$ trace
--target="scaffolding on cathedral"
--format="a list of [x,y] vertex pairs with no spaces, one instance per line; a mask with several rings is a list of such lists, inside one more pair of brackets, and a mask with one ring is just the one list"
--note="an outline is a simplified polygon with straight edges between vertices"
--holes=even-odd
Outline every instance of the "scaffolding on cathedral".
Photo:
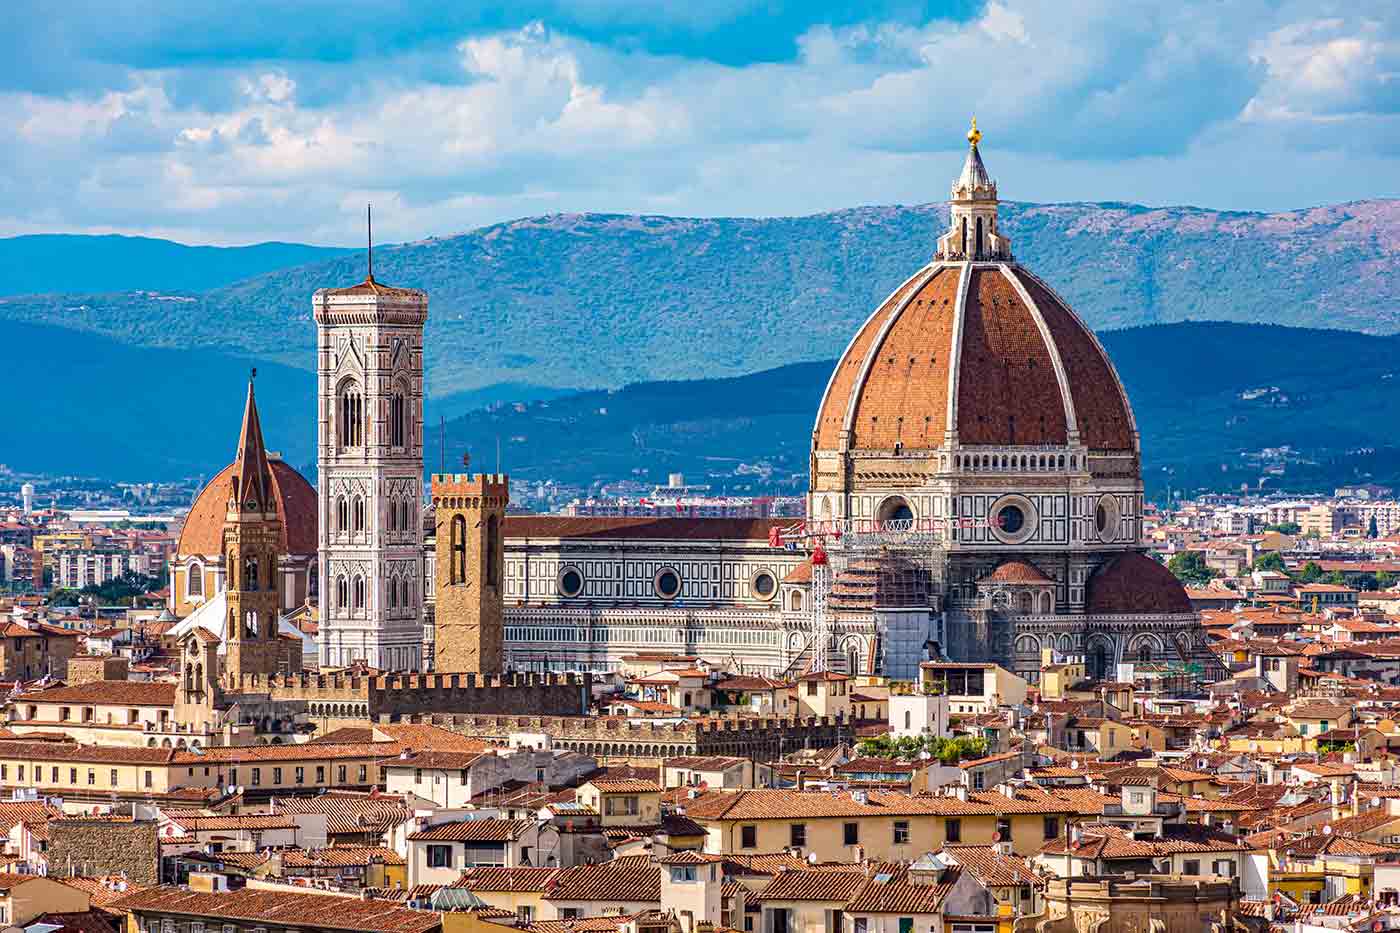
[[[934,565],[942,547],[949,520],[903,518],[886,520],[854,519],[798,522],[786,528],[774,528],[770,534],[770,545],[808,550],[812,573],[811,593],[808,605],[810,636],[806,673],[822,673],[830,670],[830,653],[835,646],[835,618],[843,613],[927,609],[932,606]],[[972,519],[952,521],[971,528]]]

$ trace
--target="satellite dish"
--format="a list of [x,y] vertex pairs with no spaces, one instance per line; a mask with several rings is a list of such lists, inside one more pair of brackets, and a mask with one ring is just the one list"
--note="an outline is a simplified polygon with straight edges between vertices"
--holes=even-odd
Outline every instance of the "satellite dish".
[[1333,831],[1331,825],[1329,824],[1324,826],[1322,831],[1324,835],[1331,835]]
[[1001,833],[998,831],[993,833],[992,840],[995,844],[996,843],[1001,841]]
[[1371,806],[1374,808],[1379,807],[1381,802],[1379,797],[1374,797],[1374,795],[1371,799]]
[[1079,762],[1076,760],[1072,760],[1070,764],[1071,770],[1079,770]]
[[818,860],[817,854],[815,852],[811,852],[808,856],[808,860],[809,864],[815,865]]

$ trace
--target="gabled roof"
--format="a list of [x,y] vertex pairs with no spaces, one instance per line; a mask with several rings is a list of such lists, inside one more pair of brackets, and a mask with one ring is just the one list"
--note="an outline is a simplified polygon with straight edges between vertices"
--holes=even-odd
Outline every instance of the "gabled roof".
[[547,895],[548,900],[563,901],[660,902],[661,868],[652,863],[649,856],[626,856],[603,864],[578,866],[564,870]]

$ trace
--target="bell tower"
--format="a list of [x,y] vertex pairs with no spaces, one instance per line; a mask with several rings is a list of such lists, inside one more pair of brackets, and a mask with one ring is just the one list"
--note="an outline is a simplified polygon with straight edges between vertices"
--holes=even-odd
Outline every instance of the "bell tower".
[[[283,529],[254,395],[253,380],[250,376],[239,443],[224,524],[223,549],[228,578],[226,591],[227,609],[224,632],[226,649],[225,670],[229,685],[236,686],[241,674],[270,674],[285,670],[290,662],[279,638],[279,559],[282,547]],[[296,668],[300,667],[298,645]]]
[[312,299],[318,338],[318,501],[321,610],[318,653],[321,667],[340,667],[360,662],[380,670],[409,672],[422,670],[423,564],[422,494],[423,486],[423,332],[428,312],[428,296],[421,290],[389,286],[374,278],[371,250],[366,280],[348,288],[317,290]]
[[509,483],[506,475],[435,474],[432,478],[432,496],[436,526],[435,564],[434,667],[435,672],[492,674],[504,671],[503,580],[504,551],[503,540],[505,510],[509,501]]

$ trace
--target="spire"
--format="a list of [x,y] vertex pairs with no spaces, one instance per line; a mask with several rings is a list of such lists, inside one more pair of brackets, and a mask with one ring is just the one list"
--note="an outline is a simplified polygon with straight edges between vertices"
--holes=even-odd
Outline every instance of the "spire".
[[373,250],[372,227],[372,204],[367,202],[367,277],[365,281],[368,283],[374,283],[373,270]]
[[272,503],[271,482],[271,471],[264,442],[254,395],[254,381],[257,373],[255,368],[250,372],[245,409],[235,463],[234,508],[240,511],[269,512]]

